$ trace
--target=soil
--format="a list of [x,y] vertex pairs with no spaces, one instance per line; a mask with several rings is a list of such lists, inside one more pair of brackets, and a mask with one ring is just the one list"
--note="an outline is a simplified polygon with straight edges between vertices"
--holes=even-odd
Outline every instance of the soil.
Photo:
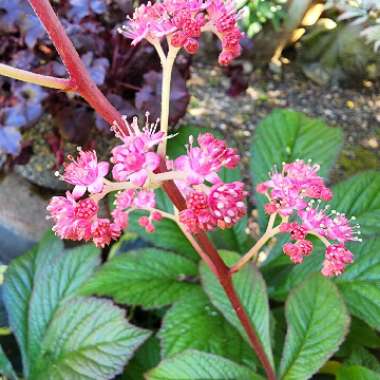
[[332,178],[333,182],[367,169],[380,169],[380,83],[365,81],[353,88],[341,86],[323,87],[313,83],[304,76],[295,65],[284,65],[281,76],[268,70],[256,70],[249,77],[249,86],[246,92],[236,97],[227,97],[226,92],[229,87],[229,79],[223,75],[220,68],[196,62],[192,67],[192,75],[189,83],[192,96],[188,113],[181,125],[188,124],[213,127],[222,131],[227,137],[235,140],[243,158],[245,165],[248,160],[250,138],[258,123],[275,108],[289,108],[306,113],[309,116],[321,118],[333,127],[338,126],[343,129],[345,138],[344,147],[333,174]]

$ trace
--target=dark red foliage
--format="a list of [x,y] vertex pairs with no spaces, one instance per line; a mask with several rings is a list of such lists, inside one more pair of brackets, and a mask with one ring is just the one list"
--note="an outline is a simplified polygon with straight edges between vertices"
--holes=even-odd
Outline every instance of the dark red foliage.
[[[53,4],[66,30],[86,65],[92,77],[119,111],[127,116],[144,115],[148,109],[154,118],[159,117],[161,67],[155,51],[148,43],[142,43],[133,48],[128,40],[117,33],[117,29],[125,20],[126,14],[133,12],[131,0],[118,0],[111,3],[97,0],[63,0]],[[21,152],[19,129],[36,123],[44,112],[52,115],[56,130],[52,132],[52,136],[60,141],[64,139],[83,146],[89,143],[90,130],[97,127],[101,132],[109,133],[109,126],[91,111],[84,101],[78,97],[73,100],[65,94],[50,90],[31,92],[32,99],[26,99],[20,95],[23,90],[19,84],[15,85],[9,80],[2,79],[0,85],[0,100],[7,110],[0,118],[0,152],[10,153],[15,156]],[[3,62],[13,66],[46,75],[66,77],[66,71],[33,11],[25,0],[2,0],[0,4],[0,53]],[[174,124],[184,115],[189,99],[185,81],[189,76],[190,59],[182,55],[178,60],[178,69],[174,71],[171,105],[170,123]],[[48,139],[53,151],[58,151],[57,144]]]

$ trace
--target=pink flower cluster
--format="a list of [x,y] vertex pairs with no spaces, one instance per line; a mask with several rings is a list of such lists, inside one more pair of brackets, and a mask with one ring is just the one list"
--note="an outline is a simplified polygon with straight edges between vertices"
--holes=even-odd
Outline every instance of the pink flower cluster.
[[[310,255],[313,249],[312,241],[306,239],[306,235],[313,235],[321,239],[326,244],[326,252],[322,272],[325,276],[333,276],[340,275],[344,270],[345,266],[353,261],[353,254],[343,245],[350,241],[360,241],[358,227],[352,225],[345,215],[334,211],[328,212],[329,206],[319,210],[320,201],[328,201],[332,199],[332,191],[326,187],[322,178],[318,176],[319,166],[299,160],[289,164],[284,164],[281,173],[273,172],[269,180],[257,186],[257,191],[266,195],[269,201],[265,206],[265,211],[269,214],[278,214],[284,219],[280,227],[280,232],[289,233],[291,238],[295,242],[288,242],[283,247],[283,251],[295,263],[302,263],[305,256]],[[293,221],[289,222],[290,217]]]
[[[153,149],[166,138],[162,132],[155,132],[156,124],[149,124],[147,116],[145,127],[141,130],[135,117],[131,124],[124,120],[128,136],[115,124],[112,128],[123,143],[112,149],[111,165],[107,162],[98,162],[96,152],[80,150],[77,160],[69,156],[70,163],[64,166],[63,180],[75,186],[73,192],[67,192],[65,196],[54,196],[49,204],[48,210],[54,223],[53,229],[57,235],[64,239],[92,241],[99,247],[103,247],[119,237],[123,230],[128,227],[129,213],[135,210],[144,210],[149,213],[139,218],[139,223],[148,233],[155,230],[154,223],[163,219],[162,211],[156,209],[155,189],[163,183],[155,172],[159,166],[161,158]],[[194,147],[192,136],[187,147],[187,153],[173,161],[167,160],[167,166],[171,170],[163,175],[175,180],[186,199],[187,209],[180,212],[179,219],[192,232],[209,231],[216,228],[230,228],[247,212],[244,200],[246,193],[241,182],[224,183],[217,173],[223,168],[235,168],[239,161],[239,157],[234,149],[228,147],[225,142],[208,133],[197,136],[198,146]],[[100,212],[99,201],[109,192],[116,192],[115,206],[109,218],[99,216]],[[111,171],[115,183],[104,178]]]
[[[155,192],[145,189],[149,174],[158,167],[160,160],[159,156],[150,150],[165,138],[162,133],[155,133],[155,124],[151,124],[147,121],[144,129],[140,131],[136,118],[131,124],[125,123],[130,135],[125,135],[115,127],[115,133],[122,139],[123,144],[113,149],[111,161],[114,165],[112,171],[115,184],[103,178],[109,173],[110,166],[109,162],[98,162],[95,152],[80,150],[78,160],[69,157],[71,162],[64,167],[63,180],[75,186],[72,193],[67,192],[65,196],[57,196],[53,197],[47,208],[54,223],[53,231],[63,239],[93,241],[98,247],[103,247],[119,237],[121,233],[128,225],[128,215],[130,211],[138,209],[149,210],[149,216],[140,217],[140,224],[151,233],[154,229],[153,222],[161,219],[159,212],[151,210],[155,208]],[[116,207],[112,213],[112,219],[99,216],[99,202],[108,192],[119,190],[116,196]],[[87,190],[89,196],[83,198]]]
[[221,41],[222,45],[222,51],[219,57],[219,63],[222,65],[227,65],[235,58],[241,54],[241,50],[240,41],[243,36],[237,25],[237,21],[239,17],[232,0],[163,0],[162,2],[148,3],[140,6],[136,9],[133,16],[120,31],[128,38],[133,39],[132,44],[135,45],[143,39],[154,42],[166,36],[171,45],[179,48],[183,47],[188,53],[193,54],[197,52],[199,47],[199,39],[203,31],[210,31],[216,34]]
[[[198,136],[197,141],[199,146],[193,147],[193,137],[190,138],[187,154],[179,157],[173,163],[174,169],[184,174],[184,178],[176,182],[186,198],[187,208],[179,213],[180,221],[185,224],[190,232],[195,233],[202,231],[209,231],[218,227],[223,229],[232,227],[240,218],[246,214],[246,206],[244,200],[247,194],[244,190],[244,185],[240,182],[224,183],[217,173],[223,168],[231,169],[237,166],[239,161],[239,157],[234,149],[227,146],[224,141],[215,138],[212,134],[206,133]],[[206,183],[212,184],[208,187]]]

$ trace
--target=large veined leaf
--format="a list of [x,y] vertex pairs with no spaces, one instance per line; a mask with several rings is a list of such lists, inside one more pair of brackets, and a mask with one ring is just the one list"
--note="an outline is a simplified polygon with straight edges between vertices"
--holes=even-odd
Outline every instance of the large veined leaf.
[[336,376],[336,380],[376,380],[380,378],[379,374],[371,370],[361,366],[342,366],[337,372]]
[[[273,358],[271,348],[269,330],[269,309],[266,285],[259,271],[250,265],[246,265],[243,269],[233,275],[233,283],[236,291],[245,309],[271,363],[273,363]],[[203,287],[211,302],[239,332],[249,342],[248,338],[223,289],[214,275],[208,268],[203,261],[200,265],[201,278]],[[220,254],[227,265],[231,265],[239,259],[239,255],[233,252],[221,251]]]
[[126,362],[132,355],[139,345],[145,341],[150,333],[129,324],[125,318],[125,312],[113,305],[111,301],[91,298],[75,298],[64,303],[57,312],[41,343],[42,353],[40,360],[36,364],[35,369],[29,379],[64,380],[70,379],[75,380],[109,379],[121,372]]
[[225,357],[241,364],[246,364],[255,369],[254,356],[250,347],[240,335],[224,318],[215,308],[201,289],[187,297],[174,304],[164,317],[161,328],[158,335],[161,341],[162,354],[164,357],[171,356],[189,349],[193,349],[207,352],[219,355]]
[[[250,163],[252,179],[255,185],[266,180],[268,175],[275,165],[280,168],[283,162],[291,162],[297,159],[311,160],[321,165],[320,175],[326,176],[334,163],[342,145],[343,141],[341,129],[335,128],[329,128],[322,120],[309,118],[302,113],[296,112],[289,110],[275,110],[258,125],[251,146],[251,159]],[[263,195],[257,194],[256,199],[259,210],[261,228],[265,228],[266,217],[263,211],[263,206],[267,199]]]
[[12,365],[4,352],[2,347],[0,345],[0,374],[5,376],[10,380],[16,380],[18,379],[16,374],[12,366]]
[[380,379],[380,363],[376,356],[362,346],[356,346],[352,351],[349,357],[345,361],[345,365],[359,365],[367,368],[378,373]]
[[360,225],[363,238],[372,235],[378,234],[380,229],[380,172],[368,171],[355,176],[334,186],[333,191],[334,197],[330,203],[332,208],[344,213],[349,217],[356,217],[356,222]]
[[380,331],[380,242],[380,238],[366,240],[359,244],[355,251],[355,259],[354,263],[348,266],[343,274],[335,279],[336,284],[343,295],[349,309],[352,314],[362,319],[371,326]]
[[186,297],[193,289],[199,286],[192,280],[197,274],[197,264],[190,260],[172,253],[154,249],[144,249],[136,251],[132,251],[113,258],[99,269],[96,274],[92,277],[82,289],[81,293],[85,295],[94,294],[113,297],[118,303],[124,303],[141,305],[147,308],[158,307],[170,304],[178,300],[182,297]]
[[21,350],[25,377],[31,380],[43,379],[52,380],[67,379],[80,380],[91,379],[106,380],[119,373],[136,348],[148,337],[149,333],[129,325],[124,316],[124,311],[113,305],[111,301],[107,301],[88,298],[78,298],[78,290],[89,278],[100,261],[99,250],[92,246],[84,246],[71,250],[64,250],[60,241],[48,234],[40,244],[27,254],[18,258],[11,263],[5,275],[4,290],[4,299],[8,314],[11,328],[17,338]]
[[364,322],[357,318],[353,317],[351,320],[350,331],[343,344],[339,351],[340,356],[346,357],[352,352],[357,350],[359,348],[363,348],[376,349],[380,348],[380,337],[378,333]]
[[309,379],[339,347],[348,331],[349,319],[344,303],[333,283],[319,275],[313,275],[290,294],[286,304],[286,316],[288,327],[280,368],[281,379],[288,380],[296,380]]
[[262,378],[255,374],[249,369],[219,356],[203,352],[193,350],[189,350],[164,360],[154,369],[147,373],[146,380],[258,380]]
[[78,288],[88,279],[99,262],[99,251],[93,247],[85,247],[64,252],[62,242],[48,233],[40,243],[28,253],[14,260],[10,265],[5,275],[5,281],[3,287],[3,296],[9,319],[11,329],[15,334],[21,351],[25,373],[28,374],[39,354],[41,339],[61,302],[66,298],[73,296]]

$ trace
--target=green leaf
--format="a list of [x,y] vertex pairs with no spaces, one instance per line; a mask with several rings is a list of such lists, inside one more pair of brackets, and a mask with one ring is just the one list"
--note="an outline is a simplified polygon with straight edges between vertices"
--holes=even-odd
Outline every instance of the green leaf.
[[[281,168],[282,162],[291,162],[297,159],[311,160],[321,165],[321,175],[326,176],[334,164],[343,142],[343,137],[340,129],[328,127],[322,120],[309,118],[302,113],[296,112],[289,110],[275,110],[258,125],[251,146],[251,159],[250,163],[252,179],[255,185],[268,179],[268,172],[272,171],[274,164]],[[257,194],[256,199],[259,211],[261,228],[265,228],[266,221],[266,217],[263,211],[263,206],[266,202],[266,198],[263,195]]]
[[262,378],[254,374],[251,370],[222,357],[207,353],[193,350],[188,350],[171,358],[166,359],[161,362],[159,366],[147,373],[146,380],[260,380]]
[[151,336],[138,350],[129,363],[127,367],[122,376],[122,380],[144,380],[144,373],[151,369],[159,364],[161,358],[160,355],[160,347],[159,340],[155,336]]
[[349,319],[344,303],[333,283],[319,275],[313,275],[290,294],[286,304],[286,316],[288,327],[280,368],[281,379],[292,380],[309,379],[328,359],[339,347],[348,331]]
[[110,379],[121,372],[126,362],[132,355],[139,345],[146,340],[150,333],[129,324],[124,317],[124,311],[113,305],[111,301],[87,298],[77,298],[65,302],[57,312],[47,331],[41,344],[42,354],[35,367],[30,379],[63,380],[69,379],[88,380],[105,380]]
[[0,375],[4,376],[10,380],[17,380],[18,378],[13,368],[11,363],[7,357],[1,345],[0,346]]
[[380,289],[379,285],[380,281],[380,238],[366,240],[362,243],[356,245],[354,263],[348,266],[343,274],[335,279],[336,284],[343,295],[349,309],[352,314],[361,319],[378,330],[380,330]]
[[375,349],[380,348],[380,337],[375,330],[374,330],[361,320],[354,317],[351,321],[350,331],[344,343],[337,354],[337,356],[342,357],[348,356],[357,349],[365,348]]
[[334,196],[330,204],[332,208],[344,213],[349,217],[355,216],[360,228],[363,238],[373,235],[378,235],[380,228],[380,172],[368,171],[355,176],[334,186],[333,191]]
[[380,377],[380,363],[378,359],[371,353],[366,349],[360,346],[356,346],[358,347],[355,347],[350,355],[345,362],[345,365],[360,365],[367,368],[379,373],[379,379]]
[[364,367],[358,366],[341,366],[336,375],[336,380],[378,380],[379,378],[379,374]]
[[[268,357],[271,363],[273,363],[273,358],[271,349],[269,329],[269,309],[266,285],[259,271],[249,264],[241,270],[233,275],[233,283],[237,293],[261,342]],[[238,331],[249,343],[249,340],[222,287],[214,275],[208,268],[203,261],[200,265],[201,278],[203,287],[211,302]],[[231,265],[237,261],[240,256],[234,252],[220,251],[221,256],[227,265]]]
[[163,219],[155,224],[156,230],[152,233],[148,233],[138,223],[138,218],[145,213],[142,212],[134,212],[130,214],[128,231],[136,232],[141,238],[154,246],[154,247],[175,252],[197,263],[199,261],[199,257],[195,250],[175,222],[169,219]]
[[116,302],[121,303],[140,305],[146,308],[158,307],[170,304],[191,293],[193,289],[199,286],[194,281],[194,277],[197,276],[197,264],[185,258],[172,253],[154,249],[143,249],[136,251],[132,251],[113,258],[99,269],[96,274],[92,277],[82,289],[81,292],[84,295],[94,294],[113,297]]
[[225,357],[241,364],[246,364],[255,370],[254,357],[251,349],[238,333],[210,303],[206,295],[200,289],[187,297],[177,302],[171,308],[165,315],[158,336],[160,338],[163,357],[171,356],[189,349],[194,349],[211,353]]
[[76,291],[91,275],[94,269],[100,263],[99,251],[93,247],[87,246],[69,251],[64,251],[61,241],[49,234],[33,249],[28,253],[14,260],[10,265],[5,275],[5,281],[3,287],[3,297],[9,318],[10,326],[16,337],[21,351],[25,376],[29,374],[30,370],[40,353],[40,344],[48,326],[61,302],[71,296],[75,295]]

